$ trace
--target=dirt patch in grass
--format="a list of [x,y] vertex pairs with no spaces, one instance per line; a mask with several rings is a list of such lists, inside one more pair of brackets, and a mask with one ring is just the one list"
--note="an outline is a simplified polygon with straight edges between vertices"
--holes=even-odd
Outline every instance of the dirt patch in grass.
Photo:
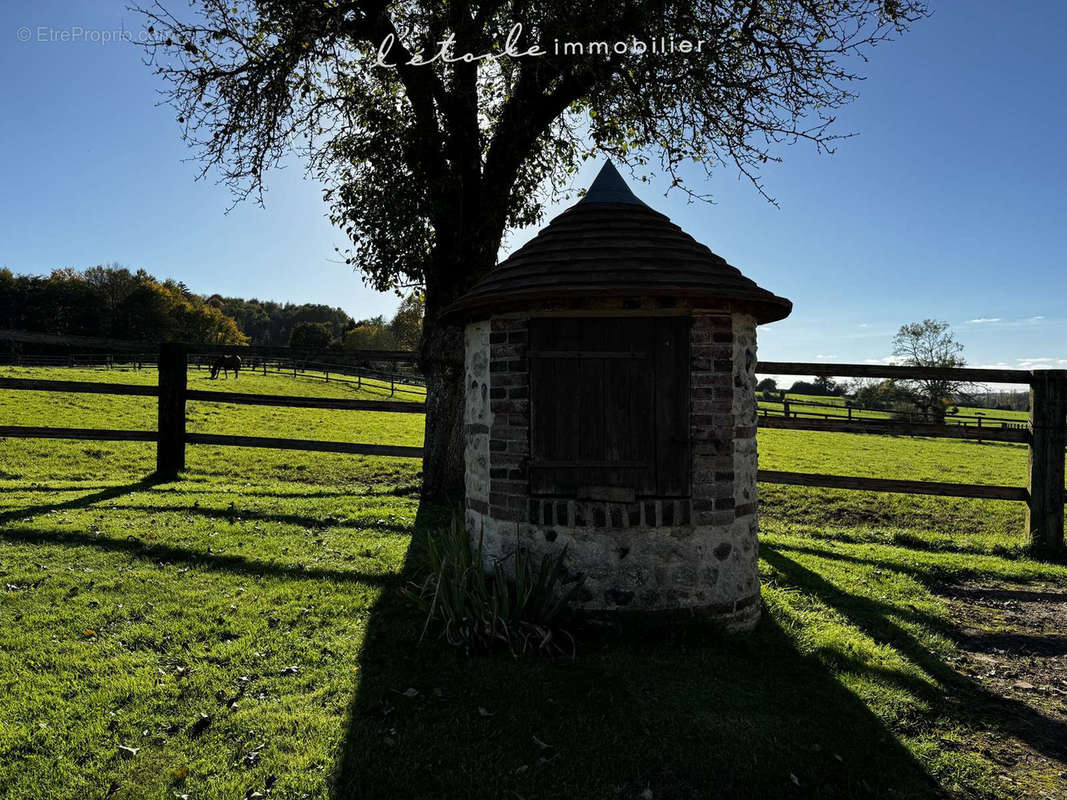
[[1001,767],[1000,780],[1020,797],[1067,799],[1067,589],[1053,585],[1008,583],[967,583],[943,587],[939,592],[951,606],[954,625],[952,635],[960,649],[955,668],[978,689],[965,701],[973,705],[969,710],[986,722],[981,744],[985,755]]

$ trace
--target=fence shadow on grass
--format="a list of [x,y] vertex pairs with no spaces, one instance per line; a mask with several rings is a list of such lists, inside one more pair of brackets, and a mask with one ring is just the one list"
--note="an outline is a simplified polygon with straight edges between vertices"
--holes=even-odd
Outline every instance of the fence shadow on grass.
[[114,499],[137,492],[146,490],[165,482],[165,481],[153,475],[128,484],[108,487],[64,501],[45,503],[0,512],[0,525],[29,519],[41,515],[64,510],[84,509],[94,504]]
[[410,524],[379,519],[367,520],[328,514],[322,517],[303,514],[283,514],[241,507],[218,508],[196,505],[161,505],[153,507],[134,504],[117,504],[108,507],[117,511],[149,511],[159,514],[169,513],[196,516],[233,523],[242,522],[264,522],[295,526],[310,529],[338,528],[408,536],[411,530]]
[[[332,786],[334,798],[638,798],[649,790],[653,798],[943,797],[939,787],[858,698],[836,681],[819,661],[799,653],[786,633],[768,615],[753,634],[730,637],[696,621],[663,630],[635,630],[585,639],[576,662],[556,664],[504,655],[469,657],[438,642],[418,643],[422,616],[402,599],[399,583],[385,589],[371,617],[360,659],[359,688],[351,704]],[[422,508],[401,580],[409,578],[429,531],[448,516]]]
[[329,569],[297,566],[265,561],[238,555],[228,555],[147,541],[132,536],[124,539],[111,538],[105,535],[50,529],[20,528],[0,531],[0,540],[28,544],[45,544],[76,548],[91,548],[106,552],[116,552],[162,564],[180,564],[204,570],[247,575],[251,577],[267,576],[286,579],[311,580],[327,580],[342,583],[350,582],[389,586],[398,583],[397,576],[391,573],[370,573],[352,569]]

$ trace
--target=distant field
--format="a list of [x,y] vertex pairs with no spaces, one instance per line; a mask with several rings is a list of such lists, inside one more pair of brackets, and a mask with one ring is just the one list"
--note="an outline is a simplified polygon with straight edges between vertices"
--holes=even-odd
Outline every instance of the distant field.
[[[801,412],[806,415],[848,416],[847,398],[786,393],[791,412]],[[976,424],[976,417],[983,417],[993,420],[1009,420],[1019,423],[1026,423],[1029,418],[1028,412],[959,406],[957,414],[945,416],[948,423],[958,423],[965,422],[970,425]],[[852,411],[853,419],[888,419],[893,416],[893,412],[862,409],[857,408]],[[782,414],[785,405],[780,401],[764,399],[763,393],[757,393],[759,409],[765,409],[770,413]]]
[[[419,508],[416,460],[190,445],[184,480],[153,485],[154,444],[0,439],[0,767],[0,796],[10,800],[153,799],[227,800],[254,796],[296,798],[578,797],[611,800],[636,797],[939,797],[934,784],[958,796],[991,799],[1056,797],[1062,786],[1056,738],[1036,733],[1058,713],[1053,693],[1039,714],[1022,693],[1002,712],[959,667],[964,652],[955,644],[958,611],[945,594],[956,587],[1013,585],[1053,594],[1067,589],[1067,567],[1026,558],[1020,504],[760,485],[761,569],[767,613],[753,636],[725,638],[698,625],[638,635],[582,639],[576,663],[560,665],[507,657],[477,658],[419,639],[422,621],[400,592],[425,536],[448,519],[447,509]],[[1027,449],[1014,445],[764,429],[758,436],[763,468],[1023,485]],[[189,405],[191,431],[420,445],[422,415],[195,404]],[[0,390],[0,424],[152,429],[156,423],[152,399]],[[362,390],[316,380],[254,374],[216,383],[191,370],[193,388],[331,397],[384,397],[380,387]],[[6,370],[1,375],[154,384],[155,371]],[[1003,623],[994,618],[987,634],[1000,648]]]

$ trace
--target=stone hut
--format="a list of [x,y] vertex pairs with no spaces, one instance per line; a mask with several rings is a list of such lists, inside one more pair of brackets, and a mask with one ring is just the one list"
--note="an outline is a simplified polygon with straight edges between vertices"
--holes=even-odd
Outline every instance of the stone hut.
[[636,197],[608,161],[580,202],[567,209],[457,301],[450,311],[465,321],[466,524],[474,543],[481,541],[488,566],[524,547],[535,555],[565,551],[568,572],[585,576],[577,607],[591,611],[700,609],[734,628],[748,628],[760,618],[760,592],[757,568],[756,325],[786,318],[792,303],[765,290]]

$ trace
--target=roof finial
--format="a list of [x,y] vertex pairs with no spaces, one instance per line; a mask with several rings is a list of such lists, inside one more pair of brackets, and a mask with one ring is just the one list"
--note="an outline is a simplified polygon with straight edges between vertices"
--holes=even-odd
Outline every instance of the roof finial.
[[580,203],[605,203],[646,205],[634,195],[610,159],[607,159]]

